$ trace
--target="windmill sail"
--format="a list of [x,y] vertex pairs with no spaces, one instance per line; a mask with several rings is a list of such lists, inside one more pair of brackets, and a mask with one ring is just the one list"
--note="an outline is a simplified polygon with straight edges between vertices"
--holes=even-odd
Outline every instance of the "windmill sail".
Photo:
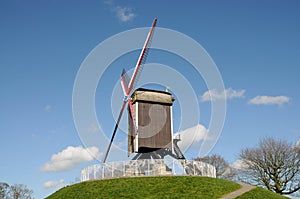
[[131,79],[129,83],[129,85],[128,89],[130,93],[132,89],[136,79],[138,73],[142,64],[143,63],[144,63],[146,59],[145,60],[145,55],[147,55],[147,49],[149,48],[150,44],[150,42],[154,33],[154,30],[156,25],[157,19],[155,18],[150,31],[148,34],[148,35],[142,50],[141,52],[138,60],[133,74]]
[[124,96],[128,96],[128,87],[130,79],[125,69],[123,69],[121,77],[121,84],[124,94]]
[[[155,18],[152,25],[145,42],[136,65],[132,76],[128,84],[127,81],[127,76],[128,76],[125,70],[123,70],[121,77],[121,82],[123,90],[123,91],[125,95],[123,102],[117,121],[109,144],[103,160],[103,163],[105,163],[113,141],[118,128],[119,123],[121,119],[129,97],[132,90],[136,81],[138,74],[142,64],[145,63],[148,53],[148,47],[149,49],[151,39],[156,25],[157,19]],[[134,117],[132,112],[130,113],[132,118]],[[129,107],[129,109],[131,105],[130,103]]]

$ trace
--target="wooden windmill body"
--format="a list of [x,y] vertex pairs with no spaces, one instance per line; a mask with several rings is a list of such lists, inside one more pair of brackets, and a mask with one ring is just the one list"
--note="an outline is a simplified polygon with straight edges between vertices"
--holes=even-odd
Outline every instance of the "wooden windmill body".
[[152,26],[149,32],[132,75],[130,79],[124,68],[121,77],[121,85],[124,93],[124,97],[120,112],[106,152],[103,161],[105,163],[113,141],[115,136],[126,105],[128,105],[128,125],[128,156],[132,153],[138,153],[133,159],[162,159],[167,155],[173,156],[174,158],[181,159],[185,159],[177,144],[180,139],[173,139],[172,118],[172,107],[174,99],[169,92],[145,89],[140,88],[134,91],[132,91],[139,72],[141,72],[142,66],[146,59],[148,54],[149,48],[156,24],[157,19],[154,19]]
[[[172,150],[173,145],[172,142],[172,136],[173,132],[172,123],[172,106],[174,99],[170,93],[162,91],[153,90],[138,88],[132,95],[132,103],[134,118],[134,122],[128,113],[128,156],[132,153],[147,153],[155,151],[162,149]],[[136,128],[138,133],[133,129]]]

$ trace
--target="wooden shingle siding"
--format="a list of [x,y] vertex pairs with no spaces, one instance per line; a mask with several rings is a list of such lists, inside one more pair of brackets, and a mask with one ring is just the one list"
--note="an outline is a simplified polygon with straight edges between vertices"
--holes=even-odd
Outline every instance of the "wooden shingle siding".
[[[138,133],[138,144],[139,152],[149,152],[154,150],[172,146],[169,144],[172,140],[171,129],[170,106],[152,104],[140,102],[138,103],[139,109],[138,123],[139,128]],[[152,109],[151,112],[152,122],[150,116],[150,109]],[[155,119],[157,121],[152,121]]]

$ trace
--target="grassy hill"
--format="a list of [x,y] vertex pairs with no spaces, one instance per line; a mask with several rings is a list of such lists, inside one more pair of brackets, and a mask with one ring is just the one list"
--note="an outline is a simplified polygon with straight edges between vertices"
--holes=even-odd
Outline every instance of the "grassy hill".
[[[210,199],[219,198],[224,195],[240,188],[240,185],[229,181],[219,179],[204,177],[180,176],[166,176],[162,177],[150,177],[128,178],[123,178],[103,180],[91,181],[84,182],[65,187],[46,198],[49,199],[59,199],[63,198],[66,199],[70,198],[83,199],[94,198],[92,199],[103,198],[197,198]],[[268,198],[268,194],[263,192],[264,195],[255,195],[255,198]],[[246,195],[246,196],[240,198],[252,198]],[[271,194],[269,198],[275,198]],[[278,199],[282,198],[280,195]],[[256,194],[255,190],[253,194]]]
[[261,199],[259,198],[268,199],[288,199],[288,198],[275,193],[265,189],[258,187],[256,188],[251,190],[236,198],[237,199]]

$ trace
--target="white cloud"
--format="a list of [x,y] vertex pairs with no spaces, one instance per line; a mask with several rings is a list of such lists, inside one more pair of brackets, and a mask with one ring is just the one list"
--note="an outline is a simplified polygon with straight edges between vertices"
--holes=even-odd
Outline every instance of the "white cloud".
[[56,172],[61,171],[65,171],[73,168],[77,165],[84,162],[88,162],[93,160],[97,158],[98,159],[101,157],[102,153],[100,153],[98,148],[96,147],[92,147],[84,148],[81,146],[74,147],[72,146],[68,146],[67,148],[60,152],[56,154],[52,155],[50,161],[43,165],[40,169],[42,171],[47,171],[45,172],[52,171]]
[[249,100],[250,105],[251,104],[262,105],[281,105],[285,103],[289,102],[290,99],[288,97],[284,96],[257,96]]
[[124,6],[116,5],[117,3],[116,4],[115,0],[103,0],[103,3],[110,8],[111,12],[112,12],[117,15],[115,16],[122,22],[128,22],[133,20],[136,16],[136,14],[134,13],[132,8],[125,5]]
[[100,132],[100,130],[98,126],[95,124],[94,123],[90,124],[91,125],[87,128],[87,132],[92,133],[96,133]]
[[46,188],[60,188],[64,186],[65,184],[64,180],[62,179],[59,181],[48,181],[43,183],[43,187]]
[[299,139],[296,144],[295,146],[300,148],[300,139]]
[[230,165],[232,168],[239,170],[246,170],[247,166],[243,161],[244,160],[239,159],[237,160]]
[[208,131],[203,125],[199,124],[198,125],[176,133],[175,135],[174,133],[174,138],[180,135],[181,142],[180,140],[178,143],[178,145],[182,152],[185,152],[192,144],[199,143],[199,141],[203,140],[208,139],[208,135],[207,137]]
[[114,4],[114,0],[104,0],[103,3],[107,5],[113,5]]
[[133,20],[134,17],[136,17],[136,15],[132,10],[132,9],[128,7],[124,7],[118,6],[113,10],[115,11],[118,18],[121,22],[127,22]]
[[47,105],[44,107],[44,111],[49,112],[51,109],[51,105]]
[[[231,178],[234,178],[235,175],[237,175],[242,172],[247,170],[247,165],[240,159],[237,160],[228,166],[225,170],[225,171],[223,175]],[[233,177],[230,177],[231,176]]]
[[216,89],[209,90],[204,93],[201,97],[201,101],[205,102],[206,101],[213,101],[221,99],[230,99],[239,98],[243,98],[245,93],[245,90],[234,90],[231,88],[221,91],[217,91]]

